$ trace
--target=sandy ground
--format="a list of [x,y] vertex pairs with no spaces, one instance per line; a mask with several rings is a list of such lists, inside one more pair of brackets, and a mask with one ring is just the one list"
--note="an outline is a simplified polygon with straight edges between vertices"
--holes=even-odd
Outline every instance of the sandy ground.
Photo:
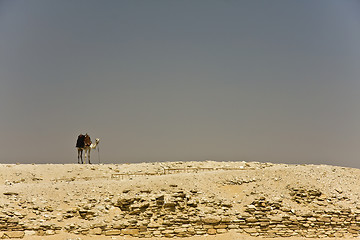
[[[206,198],[217,199],[231,202],[234,206],[234,211],[244,212],[243,207],[260,196],[264,196],[275,201],[281,199],[284,204],[295,211],[305,212],[316,203],[297,204],[289,197],[289,190],[294,188],[320,190],[327,200],[323,207],[327,209],[343,208],[360,209],[360,170],[356,169],[321,165],[292,165],[249,162],[223,162],[205,161],[203,162],[174,162],[106,165],[50,164],[37,165],[7,164],[0,165],[0,197],[0,205],[3,210],[14,212],[20,216],[25,216],[22,221],[43,222],[49,223],[53,222],[64,226],[70,223],[82,223],[83,221],[76,218],[64,219],[62,214],[68,210],[94,202],[105,206],[122,196],[131,194],[135,195],[144,192],[155,194],[170,191],[178,190],[195,191]],[[24,239],[64,240],[111,239],[125,240],[146,239],[121,236],[108,237],[102,236],[79,235],[67,233],[63,233],[50,236],[25,236]],[[253,237],[246,234],[231,231],[225,234],[217,235],[207,235],[185,238],[189,240],[211,239],[247,239],[251,240],[267,238]],[[120,211],[112,206],[104,210],[99,208],[98,210],[107,213],[98,217],[93,221],[109,221]],[[33,209],[48,209],[53,209],[50,214],[44,214]],[[286,238],[268,238],[278,240],[282,239],[295,240],[306,239],[298,237],[288,237]],[[165,240],[171,238],[150,238],[150,240],[161,239]],[[350,237],[341,239],[355,239]]]

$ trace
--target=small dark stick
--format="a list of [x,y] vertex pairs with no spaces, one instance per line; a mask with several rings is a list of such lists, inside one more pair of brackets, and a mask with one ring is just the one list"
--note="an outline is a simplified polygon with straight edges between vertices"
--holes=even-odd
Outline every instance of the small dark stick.
[[99,144],[97,147],[98,151],[98,155],[99,163],[100,165],[100,157],[99,148]]

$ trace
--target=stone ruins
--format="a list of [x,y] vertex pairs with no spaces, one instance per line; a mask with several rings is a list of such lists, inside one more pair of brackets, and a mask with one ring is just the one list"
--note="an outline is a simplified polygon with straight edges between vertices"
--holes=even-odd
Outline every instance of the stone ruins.
[[[273,198],[257,193],[250,193],[254,198],[252,202],[246,203],[224,198],[220,196],[204,194],[198,189],[184,188],[171,183],[168,188],[157,191],[147,188],[133,189],[127,188],[116,194],[112,193],[105,196],[96,196],[86,195],[72,205],[69,200],[64,200],[72,208],[53,205],[48,199],[38,203],[34,200],[21,197],[20,193],[13,191],[3,192],[3,198],[7,200],[2,203],[0,218],[0,238],[21,238],[27,235],[53,235],[63,231],[83,235],[96,235],[117,236],[130,235],[136,237],[187,237],[197,235],[208,235],[225,233],[230,230],[248,234],[252,236],[277,237],[302,236],[312,238],[359,236],[360,228],[360,209],[338,207],[333,198],[325,194],[319,189],[309,187],[287,186],[288,200],[295,206],[307,206],[299,208],[294,208],[284,203],[281,197]],[[230,178],[223,181],[221,186],[240,186],[254,184],[257,180],[253,178]],[[347,201],[338,197],[337,201]]]

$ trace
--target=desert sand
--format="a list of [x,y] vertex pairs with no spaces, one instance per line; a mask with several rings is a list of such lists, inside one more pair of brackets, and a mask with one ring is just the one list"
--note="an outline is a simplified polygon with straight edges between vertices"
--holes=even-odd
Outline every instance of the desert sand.
[[[0,200],[1,212],[0,237],[6,238],[11,235],[10,230],[18,237],[24,239],[53,240],[122,239],[126,240],[141,239],[183,239],[194,240],[207,239],[211,240],[230,239],[284,239],[299,240],[307,237],[327,239],[353,239],[358,237],[360,221],[355,214],[360,214],[360,169],[320,165],[293,165],[237,161],[239,162],[193,161],[195,162],[169,162],[126,164],[4,164],[0,165]],[[292,233],[286,237],[276,236],[268,238],[246,228],[241,229],[229,219],[240,224],[250,222],[250,218],[258,218],[260,209],[264,208],[271,218],[284,217],[297,217],[294,221],[303,228],[309,227],[304,216],[308,214],[328,215],[327,219],[312,221],[323,226],[351,229],[351,232],[344,231],[337,235],[316,232]],[[217,223],[209,221],[207,225],[201,222],[210,215],[220,219]],[[152,204],[161,202],[161,209],[155,208]],[[264,229],[271,229],[271,220],[266,224]],[[339,217],[329,216],[333,212],[339,212]],[[197,225],[206,226],[206,231],[196,227]],[[140,228],[140,232],[132,232],[136,227]],[[163,226],[167,226],[172,230],[167,231]],[[178,227],[172,227],[172,222],[176,223]],[[261,229],[258,225],[254,225],[254,229]],[[181,225],[178,219],[185,219]],[[352,218],[347,219],[347,211]]]

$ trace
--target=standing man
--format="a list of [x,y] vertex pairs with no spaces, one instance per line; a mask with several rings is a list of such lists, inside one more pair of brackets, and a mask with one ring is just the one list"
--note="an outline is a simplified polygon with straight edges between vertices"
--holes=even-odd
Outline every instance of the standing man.
[[82,134],[81,133],[78,137],[76,144],[76,148],[84,148],[84,142],[85,136]]

